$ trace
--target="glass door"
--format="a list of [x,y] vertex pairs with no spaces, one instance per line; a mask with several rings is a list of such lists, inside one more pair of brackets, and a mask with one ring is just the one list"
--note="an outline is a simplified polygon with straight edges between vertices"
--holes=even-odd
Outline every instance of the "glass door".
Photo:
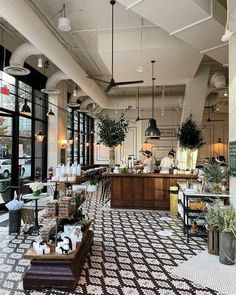
[[[0,191],[4,190],[6,187],[11,185],[12,165],[12,138],[13,120],[12,116],[2,112],[0,112]],[[0,204],[7,203],[11,198],[11,192],[9,191],[10,192],[1,193],[0,196]]]

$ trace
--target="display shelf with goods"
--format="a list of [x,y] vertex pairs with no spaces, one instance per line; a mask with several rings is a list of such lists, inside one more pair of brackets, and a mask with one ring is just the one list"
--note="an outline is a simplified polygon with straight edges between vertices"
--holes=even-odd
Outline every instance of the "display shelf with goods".
[[206,238],[207,234],[205,218],[204,218],[206,211],[206,205],[216,199],[221,199],[226,205],[229,201],[229,193],[219,194],[212,193],[208,192],[202,192],[202,187],[200,183],[196,183],[192,184],[192,188],[188,188],[189,184],[185,182],[178,182],[179,189],[179,193],[178,198],[179,198],[178,211],[180,217],[183,223],[183,231],[187,238],[188,243],[190,237],[201,237]]
[[[40,236],[36,237],[29,250],[26,251],[25,258],[31,259],[31,266],[26,272],[23,279],[23,286],[25,290],[32,289],[56,288],[62,290],[75,290],[84,261],[90,250],[93,242],[93,231],[89,228],[94,221],[93,219],[86,219],[82,212],[82,206],[85,200],[85,192],[68,191],[66,196],[60,198],[47,203],[47,205],[42,215],[41,215],[43,227],[40,228]],[[51,272],[51,276],[47,275]]]

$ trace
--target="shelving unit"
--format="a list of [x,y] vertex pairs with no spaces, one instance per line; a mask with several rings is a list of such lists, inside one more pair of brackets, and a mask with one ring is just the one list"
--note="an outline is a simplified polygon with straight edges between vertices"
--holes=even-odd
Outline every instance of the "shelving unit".
[[198,225],[198,229],[195,233],[191,228],[192,222],[200,217],[204,220],[204,210],[197,210],[191,209],[189,205],[191,200],[199,200],[199,202],[209,203],[216,199],[221,199],[226,205],[229,201],[229,193],[220,194],[210,193],[206,193],[201,191],[201,184],[197,183],[191,184],[193,188],[189,189],[187,187],[188,184],[185,182],[178,182],[179,190],[179,198],[178,211],[179,215],[183,222],[183,231],[187,238],[188,243],[190,237],[200,237],[207,238],[207,232],[204,224]]

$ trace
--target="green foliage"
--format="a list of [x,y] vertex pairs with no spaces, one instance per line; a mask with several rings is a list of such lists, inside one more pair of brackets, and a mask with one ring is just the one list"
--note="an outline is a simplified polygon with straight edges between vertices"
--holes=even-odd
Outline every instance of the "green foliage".
[[236,211],[234,206],[233,205],[225,206],[223,204],[220,200],[216,200],[212,205],[208,205],[207,212],[205,217],[207,222],[208,228],[208,229],[212,229],[216,228],[220,230],[219,231],[223,232],[232,233],[236,238]]
[[205,216],[205,217],[207,224],[209,230],[218,229],[219,229],[219,225],[224,223],[223,222],[222,209],[224,205],[223,205],[222,201],[217,199],[211,204],[207,204],[207,212]]
[[106,146],[111,148],[114,147],[118,146],[120,144],[125,140],[126,134],[128,131],[128,122],[125,118],[124,114],[121,114],[120,118],[116,120],[117,119],[113,119],[106,114],[104,115],[99,115],[98,118],[99,119],[98,126],[98,132],[99,142],[103,143]]
[[229,168],[227,167],[223,167],[219,165],[216,163],[212,164],[210,164],[204,165],[203,170],[205,174],[204,177],[206,181],[211,182],[218,183],[222,183],[223,180],[226,181],[228,180],[229,174]]
[[90,185],[97,185],[98,183],[97,179],[90,179],[89,183],[90,181]]
[[192,120],[192,114],[190,114],[190,115],[179,127],[177,133],[177,138],[179,142],[180,146],[180,147],[185,148],[191,149],[191,150],[200,148],[201,146],[205,144],[203,136],[201,131],[198,127],[195,121]]

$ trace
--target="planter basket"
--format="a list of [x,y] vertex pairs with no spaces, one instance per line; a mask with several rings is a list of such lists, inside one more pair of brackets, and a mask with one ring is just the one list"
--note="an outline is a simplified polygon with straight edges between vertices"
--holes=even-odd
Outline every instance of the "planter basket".
[[214,255],[219,255],[219,231],[216,229],[212,230],[208,230],[208,253]]

